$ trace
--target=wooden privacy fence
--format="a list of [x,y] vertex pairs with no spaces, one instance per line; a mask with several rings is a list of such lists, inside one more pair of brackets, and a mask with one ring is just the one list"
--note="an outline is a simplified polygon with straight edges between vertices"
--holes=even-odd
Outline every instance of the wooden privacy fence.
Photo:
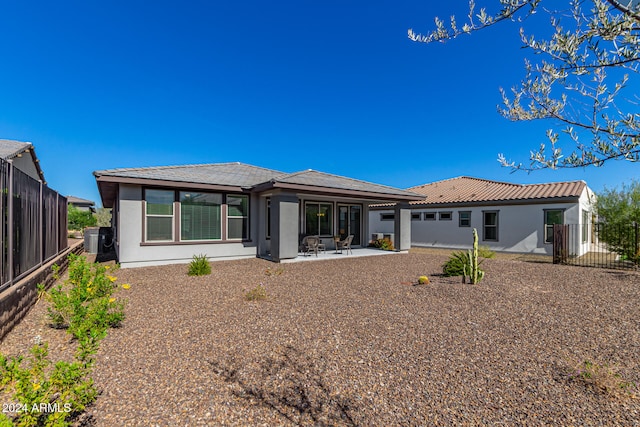
[[36,180],[14,167],[10,162],[0,159],[0,187],[2,191],[0,198],[0,209],[3,219],[1,231],[2,253],[0,263],[0,291],[9,287],[67,248],[67,199],[45,185],[40,181]]
[[554,224],[553,229],[553,263],[617,269],[638,269],[640,265],[640,228],[636,222],[623,225],[602,223],[574,224]]

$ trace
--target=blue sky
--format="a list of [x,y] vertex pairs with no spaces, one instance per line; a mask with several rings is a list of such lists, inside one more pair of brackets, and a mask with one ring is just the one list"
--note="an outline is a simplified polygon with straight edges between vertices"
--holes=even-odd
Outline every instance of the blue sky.
[[638,176],[638,165],[614,161],[601,168],[511,174],[496,161],[499,152],[514,160],[527,162],[529,151],[546,140],[544,132],[552,123],[511,123],[501,117],[495,108],[501,101],[499,88],[515,86],[523,75],[523,55],[518,36],[519,25],[510,23],[444,44],[425,45],[412,42],[406,37],[408,27],[422,33],[433,27],[433,16],[465,15],[468,2],[393,1],[225,1],[143,2],[134,0],[101,2],[83,1],[38,2],[3,2],[0,8],[0,138],[33,142],[49,185],[60,193],[100,201],[92,171],[103,169],[238,161],[288,172],[313,169],[403,188],[462,175],[520,183],[531,183],[582,179],[598,192]]

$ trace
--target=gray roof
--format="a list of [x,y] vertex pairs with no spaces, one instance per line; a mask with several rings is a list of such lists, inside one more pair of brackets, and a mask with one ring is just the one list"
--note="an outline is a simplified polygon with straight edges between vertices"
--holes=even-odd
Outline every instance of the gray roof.
[[271,181],[279,183],[296,184],[308,186],[345,190],[369,192],[370,193],[377,193],[389,195],[408,196],[416,196],[416,193],[392,187],[350,178],[312,170],[308,170],[276,177]]
[[[22,154],[28,152],[31,160],[35,169],[35,176],[28,171],[23,171],[30,175],[35,179],[39,179],[46,185],[46,181],[44,175],[37,158],[33,144],[29,142],[24,142],[4,139],[0,139],[0,159],[7,160],[11,160],[17,157],[22,157]],[[19,165],[17,169],[20,169]]]
[[269,180],[275,176],[284,174],[281,172],[254,166],[236,162],[237,163],[227,163],[191,165],[136,168],[128,168],[105,170],[93,172],[96,177],[107,176],[115,177],[191,183],[236,186],[244,188],[249,188]]
[[0,139],[0,158],[5,159],[11,159],[33,147],[31,143],[27,142],[23,142],[17,141],[12,140]]
[[71,204],[86,205],[92,206],[95,204],[94,201],[73,196],[69,195],[68,197],[67,195],[67,202]]
[[321,192],[327,194],[341,194],[381,200],[422,200],[423,196],[406,190],[312,170],[308,170],[294,173],[287,173],[240,163],[221,163],[213,164],[115,169],[94,172],[103,201],[103,205],[107,207],[112,203],[115,196],[115,186],[117,182],[134,184],[169,185],[176,187],[175,183],[193,184],[201,188],[208,186],[216,186],[260,192],[276,188],[290,188],[307,192]]

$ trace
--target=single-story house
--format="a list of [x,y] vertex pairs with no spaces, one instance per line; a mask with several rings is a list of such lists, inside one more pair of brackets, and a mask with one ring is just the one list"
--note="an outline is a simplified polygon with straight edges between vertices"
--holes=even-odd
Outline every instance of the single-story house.
[[[463,176],[409,188],[411,192],[423,195],[425,200],[410,202],[412,220],[411,235],[412,245],[418,247],[469,248],[472,242],[472,228],[478,229],[479,243],[497,251],[540,254],[553,254],[553,224],[580,224],[574,228],[580,231],[581,237],[573,240],[572,254],[581,255],[587,252],[593,242],[593,223],[595,195],[584,181],[560,182],[522,185]],[[395,214],[392,206],[387,203],[370,207],[370,227],[373,234],[392,234]]]
[[96,210],[95,203],[91,200],[84,199],[80,197],[71,196],[67,196],[67,204],[76,208],[82,211],[91,212],[95,213]]
[[369,205],[376,203],[394,203],[397,220],[392,227],[397,237],[396,248],[402,250],[410,249],[411,220],[408,202],[421,200],[423,196],[409,191],[312,170],[287,173],[240,163],[220,163],[216,164],[115,169],[94,172],[103,206],[112,209],[112,224],[116,254],[122,267],[130,267],[189,262],[194,255],[204,254],[210,259],[225,259],[247,257],[264,257],[277,262],[298,257],[300,241],[304,235],[319,235],[328,250],[334,247],[334,236],[354,235],[352,247],[366,246],[368,242]]
[[69,195],[67,198],[68,205],[73,206],[78,209],[82,211],[89,211],[94,213],[96,212],[95,205],[93,201],[73,196]]

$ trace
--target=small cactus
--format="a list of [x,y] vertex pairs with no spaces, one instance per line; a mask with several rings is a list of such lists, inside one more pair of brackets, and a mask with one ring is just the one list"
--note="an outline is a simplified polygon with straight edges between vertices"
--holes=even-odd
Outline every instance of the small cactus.
[[467,261],[463,267],[463,283],[465,283],[466,277],[470,277],[469,278],[471,284],[476,284],[480,282],[484,276],[485,272],[479,268],[478,255],[478,236],[477,231],[474,227],[473,232],[473,249],[468,251],[468,257]]

